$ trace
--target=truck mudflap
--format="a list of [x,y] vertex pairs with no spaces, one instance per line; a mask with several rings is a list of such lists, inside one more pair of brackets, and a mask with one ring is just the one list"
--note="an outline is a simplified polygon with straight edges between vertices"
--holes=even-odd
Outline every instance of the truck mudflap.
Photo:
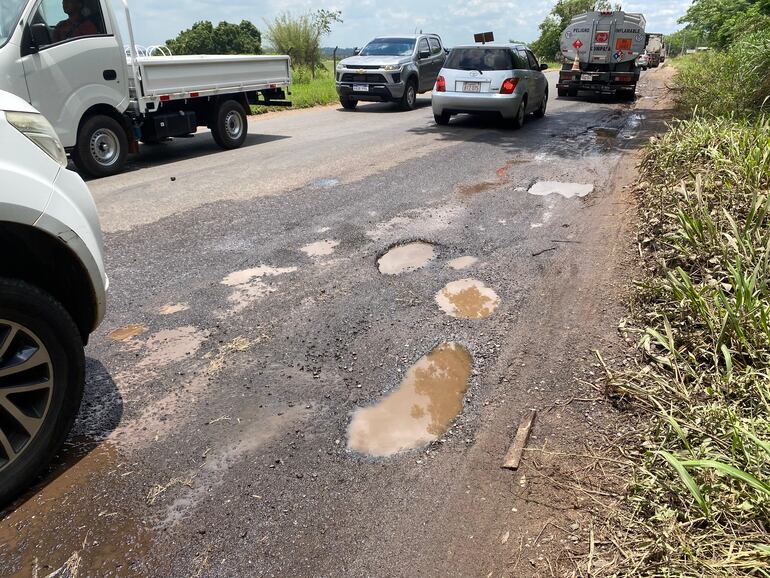
[[559,80],[557,84],[557,89],[574,93],[579,90],[590,91],[609,94],[614,93],[618,90],[634,90],[639,78],[638,72],[600,72],[578,71],[567,70],[569,71],[560,71]]

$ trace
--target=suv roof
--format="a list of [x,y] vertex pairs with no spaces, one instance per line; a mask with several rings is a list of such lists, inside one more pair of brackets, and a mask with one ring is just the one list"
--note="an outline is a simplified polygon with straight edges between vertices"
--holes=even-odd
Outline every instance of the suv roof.
[[453,48],[461,48],[465,49],[470,48],[513,48],[530,49],[527,45],[519,43],[493,42],[488,42],[486,43],[474,43],[462,44],[454,46]]
[[424,36],[432,36],[440,38],[439,34],[431,33],[421,33],[419,34],[399,34],[383,35],[374,37],[373,40],[376,40],[388,38],[396,38],[413,39],[417,39]]

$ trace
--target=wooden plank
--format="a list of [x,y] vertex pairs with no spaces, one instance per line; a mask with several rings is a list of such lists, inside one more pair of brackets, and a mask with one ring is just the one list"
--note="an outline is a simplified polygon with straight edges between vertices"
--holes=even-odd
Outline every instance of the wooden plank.
[[506,455],[501,468],[516,470],[519,466],[536,414],[534,410],[528,413],[521,422],[516,434],[515,438]]

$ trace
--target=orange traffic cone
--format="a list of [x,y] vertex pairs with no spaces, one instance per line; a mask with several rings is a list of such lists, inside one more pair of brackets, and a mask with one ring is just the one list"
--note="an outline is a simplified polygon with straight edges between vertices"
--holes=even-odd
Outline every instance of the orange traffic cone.
[[572,67],[572,71],[580,71],[579,51],[576,48],[576,54]]

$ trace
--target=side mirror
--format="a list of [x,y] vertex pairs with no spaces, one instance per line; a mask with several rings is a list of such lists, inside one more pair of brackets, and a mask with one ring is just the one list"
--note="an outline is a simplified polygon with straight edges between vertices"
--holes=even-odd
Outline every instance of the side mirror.
[[37,48],[51,44],[51,39],[49,27],[44,23],[34,23],[30,25],[30,33],[33,45]]
[[360,54],[360,49],[356,47],[356,48],[353,49],[353,55],[356,56]]
[[540,65],[540,70],[543,71],[547,69],[548,69],[548,64],[543,63],[541,64]]
[[419,53],[419,57],[420,59],[424,59],[429,58],[431,54],[429,50],[421,50]]

